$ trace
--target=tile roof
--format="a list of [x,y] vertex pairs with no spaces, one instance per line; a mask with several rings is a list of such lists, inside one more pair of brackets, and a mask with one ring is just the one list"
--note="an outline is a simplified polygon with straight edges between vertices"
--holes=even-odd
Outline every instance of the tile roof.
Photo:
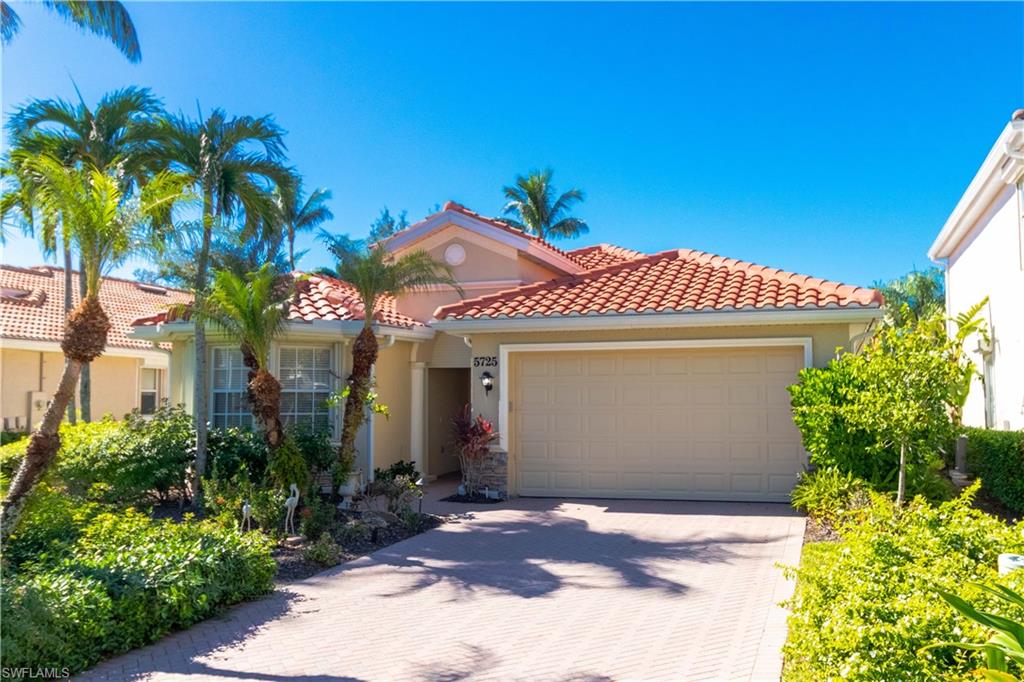
[[[0,267],[0,338],[58,342],[62,339],[65,319],[64,302],[64,272],[62,268],[43,266],[27,268],[5,265]],[[127,335],[133,320],[142,315],[172,305],[191,301],[191,294],[181,290],[105,276],[100,291],[100,301],[112,324],[108,337],[108,346],[135,349],[153,349],[149,341],[132,338]],[[78,273],[74,272],[73,304],[78,304]]]
[[605,243],[592,246],[584,247],[569,251],[567,255],[587,270],[616,264],[626,261],[646,257],[645,253]]
[[[355,289],[348,283],[326,276],[295,272],[291,274],[296,280],[296,295],[289,307],[288,320],[296,322],[365,320],[363,306]],[[411,328],[424,325],[419,321],[398,312],[395,299],[389,296],[381,299],[378,303],[375,319],[379,322],[392,327]],[[187,310],[170,310],[138,318],[133,322],[133,326],[150,326],[165,322],[185,320],[189,317]]]
[[813,309],[843,307],[879,307],[882,302],[881,294],[875,290],[837,283],[692,250],[673,250],[625,261],[580,273],[483,296],[441,307],[434,313],[437,319],[507,318],[656,312],[676,312],[716,310]]

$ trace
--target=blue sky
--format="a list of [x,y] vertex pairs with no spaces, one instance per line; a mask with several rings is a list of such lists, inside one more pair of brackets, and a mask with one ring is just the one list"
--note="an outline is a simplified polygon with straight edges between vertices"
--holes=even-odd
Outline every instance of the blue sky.
[[[24,22],[21,34],[3,52],[3,111],[34,97],[74,96],[72,77],[91,104],[105,91],[133,84],[151,87],[171,110],[221,107],[234,114],[273,114],[287,130],[290,159],[310,184],[333,189],[334,230],[362,236],[383,205],[418,218],[449,198],[489,215],[501,210],[501,186],[531,168],[553,166],[557,185],[582,187],[589,196],[577,213],[591,224],[591,234],[562,247],[607,241],[649,252],[676,247],[695,248],[860,285],[928,265],[925,251],[1014,109],[1024,105],[1024,4],[1010,4],[517,4],[165,3],[128,3],[142,44],[142,64],[132,66],[105,40],[81,34],[38,6],[14,3]],[[4,262],[28,264],[42,260],[32,241],[16,237],[5,249]],[[307,235],[299,245],[314,248],[301,265],[309,268],[328,263]]]

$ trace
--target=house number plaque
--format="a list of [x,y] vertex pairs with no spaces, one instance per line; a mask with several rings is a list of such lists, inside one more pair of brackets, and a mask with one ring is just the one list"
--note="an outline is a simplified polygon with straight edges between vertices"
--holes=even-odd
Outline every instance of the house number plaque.
[[497,367],[498,361],[496,356],[480,356],[473,358],[473,365],[475,368],[488,367]]

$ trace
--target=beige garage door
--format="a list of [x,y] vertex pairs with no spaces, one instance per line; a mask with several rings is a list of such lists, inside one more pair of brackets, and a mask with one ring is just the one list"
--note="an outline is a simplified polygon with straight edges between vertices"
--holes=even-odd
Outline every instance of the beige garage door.
[[510,354],[513,380],[510,411],[514,434],[510,445],[519,495],[728,500],[786,500],[804,460],[799,434],[792,421],[787,386],[793,383],[803,363],[802,347],[532,352]]

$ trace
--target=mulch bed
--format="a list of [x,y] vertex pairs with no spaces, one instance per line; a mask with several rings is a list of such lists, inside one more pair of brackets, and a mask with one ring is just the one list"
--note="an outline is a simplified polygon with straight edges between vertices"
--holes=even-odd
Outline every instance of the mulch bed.
[[486,497],[482,495],[464,495],[454,494],[439,500],[445,502],[481,504],[498,504],[505,501],[504,499],[497,499]]
[[[379,529],[376,535],[376,543],[370,538],[335,538],[342,551],[338,565],[345,563],[437,527],[446,522],[444,517],[427,514],[421,514],[422,523],[414,529],[398,524]],[[276,580],[280,585],[307,578],[333,567],[310,561],[304,557],[305,551],[315,543],[304,538],[299,541],[285,540],[279,543],[272,553],[278,568]]]
[[804,539],[804,544],[820,542],[837,542],[841,540],[841,536],[829,525],[821,523],[813,518],[808,516],[806,520]]

